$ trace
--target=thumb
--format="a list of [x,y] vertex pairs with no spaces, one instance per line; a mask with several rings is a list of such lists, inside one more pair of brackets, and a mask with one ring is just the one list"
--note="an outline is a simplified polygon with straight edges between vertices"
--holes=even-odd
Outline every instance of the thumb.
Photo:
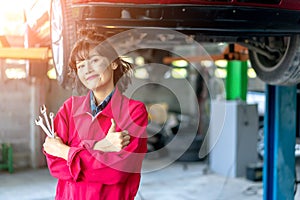
[[111,119],[111,123],[112,123],[108,131],[108,133],[110,133],[115,132],[116,126],[115,120],[113,119]]

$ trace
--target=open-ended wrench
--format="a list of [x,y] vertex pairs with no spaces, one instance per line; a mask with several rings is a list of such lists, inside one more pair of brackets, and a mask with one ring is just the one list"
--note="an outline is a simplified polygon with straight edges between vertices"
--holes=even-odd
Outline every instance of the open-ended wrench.
[[40,115],[38,120],[37,118],[35,121],[36,125],[40,126],[47,135],[48,136],[53,138],[55,136],[51,134],[51,133],[44,124],[43,121],[43,119]]
[[54,135],[54,120],[53,122],[54,118],[54,114],[55,113],[51,112],[49,114],[51,125],[51,130],[53,137]]
[[49,131],[52,130],[48,119],[46,106],[44,104],[42,107],[41,105],[40,111],[42,115],[43,115],[46,122],[46,124],[48,128]]

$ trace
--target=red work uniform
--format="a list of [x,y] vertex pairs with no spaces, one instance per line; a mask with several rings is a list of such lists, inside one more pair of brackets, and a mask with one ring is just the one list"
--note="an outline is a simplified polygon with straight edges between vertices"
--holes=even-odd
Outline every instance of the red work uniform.
[[[133,200],[137,193],[140,181],[140,173],[143,159],[147,150],[146,127],[148,123],[148,115],[144,104],[138,101],[127,98],[116,89],[111,99],[105,108],[94,117],[91,113],[90,102],[90,95],[79,97],[70,97],[59,110],[55,118],[54,123],[55,131],[65,144],[71,147],[68,156],[68,160],[52,156],[44,152],[46,156],[49,169],[52,176],[58,179],[56,194],[56,200]],[[116,123],[116,131],[128,130],[131,138],[128,146],[119,152],[105,152],[92,150],[94,143],[104,138],[110,128],[112,117]]]

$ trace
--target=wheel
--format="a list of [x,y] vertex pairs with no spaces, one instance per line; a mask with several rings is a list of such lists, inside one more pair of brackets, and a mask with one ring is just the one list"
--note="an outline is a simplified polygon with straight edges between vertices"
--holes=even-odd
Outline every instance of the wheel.
[[300,35],[291,35],[293,36],[279,37],[263,37],[248,41],[251,46],[247,45],[249,49],[249,58],[252,66],[261,80],[269,84],[274,85],[292,85],[297,84],[300,80]]
[[70,80],[67,76],[68,72],[68,62],[71,51],[76,39],[75,23],[72,19],[71,0],[52,0],[51,6],[50,19],[50,27],[51,43],[53,60],[57,75],[57,79],[60,85],[65,88],[70,86]]

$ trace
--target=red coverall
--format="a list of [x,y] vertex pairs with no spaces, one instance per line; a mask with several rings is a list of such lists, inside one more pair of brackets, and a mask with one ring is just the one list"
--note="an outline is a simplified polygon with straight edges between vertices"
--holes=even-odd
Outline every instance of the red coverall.
[[[147,150],[146,128],[148,121],[148,115],[144,104],[135,100],[129,99],[120,93],[117,88],[110,101],[103,111],[99,113],[94,117],[90,114],[90,94],[82,97],[70,97],[59,110],[55,118],[54,123],[55,131],[65,144],[71,147],[68,156],[68,160],[52,156],[44,152],[46,156],[49,169],[52,176],[58,179],[56,195],[56,200],[133,200],[137,193],[140,181],[140,173],[143,159]],[[104,138],[108,131],[111,125],[111,117],[116,121],[116,131],[128,130],[131,138],[128,146],[119,152],[105,152],[92,150],[94,143]]]

